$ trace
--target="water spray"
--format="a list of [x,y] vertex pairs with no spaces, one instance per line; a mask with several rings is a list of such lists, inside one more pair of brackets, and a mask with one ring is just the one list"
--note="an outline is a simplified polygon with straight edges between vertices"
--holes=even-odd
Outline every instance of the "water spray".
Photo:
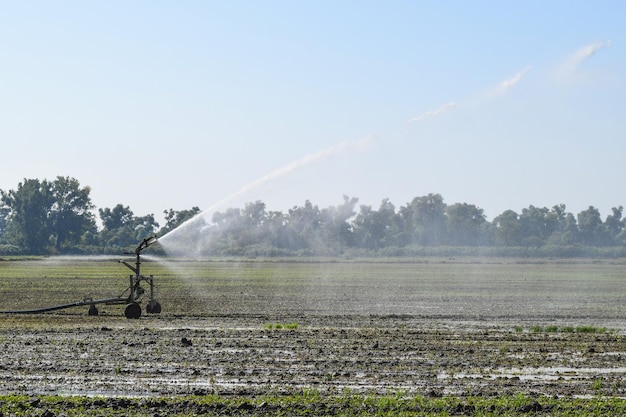
[[[367,139],[356,142],[346,141],[321,151],[310,154],[264,176],[253,182],[189,219],[163,236],[161,240],[164,247],[187,246],[191,243],[189,239],[180,239],[178,235],[185,230],[193,229],[199,232],[208,225],[205,219],[209,214],[215,212],[219,208],[268,182],[291,173],[314,162],[343,151],[367,147],[374,141],[371,135]],[[495,87],[484,92],[470,104],[475,104],[494,99],[505,94],[518,85],[531,69],[530,65],[526,66],[509,78],[501,82]],[[405,121],[405,126],[424,121],[441,115],[457,108],[457,102],[452,101],[444,104],[435,109],[424,112]],[[575,67],[595,54],[598,50],[611,46],[611,41],[589,45],[576,52],[570,60],[570,66]]]
[[405,125],[411,124],[429,118],[434,117],[440,114],[456,108],[457,106],[455,102],[450,102],[445,104],[434,110],[428,111],[412,118],[406,121]]
[[159,314],[161,311],[161,305],[154,297],[154,279],[153,275],[145,276],[141,274],[141,252],[158,241],[156,235],[144,239],[136,248],[133,252],[127,252],[123,253],[136,255],[134,265],[124,260],[117,261],[123,264],[131,270],[135,274],[129,276],[129,286],[120,296],[111,298],[101,299],[95,299],[87,297],[80,301],[71,303],[48,307],[26,310],[0,311],[1,314],[35,314],[48,312],[75,307],[85,306],[89,306],[88,313],[89,316],[96,316],[100,313],[95,305],[102,304],[112,305],[119,304],[126,304],[124,313],[127,319],[137,319],[142,315],[142,310],[139,303],[145,293],[145,289],[140,284],[145,281],[149,284],[148,302],[146,306],[146,312],[152,314]]
[[356,141],[345,141],[334,146],[310,154],[302,158],[296,160],[268,174],[263,176],[209,207],[183,223],[160,238],[162,245],[175,240],[174,236],[185,230],[195,226],[205,227],[206,223],[204,220],[208,214],[215,212],[217,209],[257,188],[267,183],[296,171],[321,160],[343,152],[358,150],[368,147],[372,143],[373,139],[371,134],[364,139]]
[[511,78],[504,81],[499,84],[497,91],[498,94],[504,94],[513,87],[521,81],[521,80],[531,68],[530,66],[526,66],[526,67],[517,73]]
[[575,77],[579,70],[585,62],[591,59],[602,50],[611,46],[611,41],[604,42],[598,42],[587,45],[579,49],[567,57],[565,61],[556,69],[556,75],[560,81],[564,82],[575,81]]

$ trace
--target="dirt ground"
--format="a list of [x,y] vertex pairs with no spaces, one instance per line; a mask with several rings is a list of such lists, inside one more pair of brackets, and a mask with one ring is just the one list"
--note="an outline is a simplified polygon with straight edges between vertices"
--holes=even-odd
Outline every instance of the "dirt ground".
[[[251,264],[211,263],[202,270],[216,269],[215,278],[205,279],[203,287],[173,279],[159,279],[163,313],[129,321],[123,317],[123,306],[100,306],[100,316],[87,317],[87,307],[34,315],[0,315],[0,394],[49,394],[118,397],[165,396],[199,394],[239,395],[288,394],[311,390],[323,394],[382,394],[401,393],[431,396],[490,396],[519,393],[550,396],[626,396],[626,310],[623,304],[625,266],[621,263],[555,264],[393,264],[371,263],[319,265],[307,264]],[[7,281],[3,291],[5,300],[19,299],[29,293]],[[29,285],[44,290],[51,280],[34,273]],[[6,263],[7,276],[21,276],[16,263]],[[68,294],[60,294],[71,300],[80,281],[66,278],[73,286]],[[112,282],[95,277],[92,281],[111,287]],[[49,266],[46,275],[55,271]],[[265,273],[271,267],[274,275]]]
[[226,395],[288,394],[310,389],[324,394],[404,392],[431,396],[452,395],[492,395],[522,393],[533,395],[584,396],[596,395],[625,396],[626,346],[621,331],[614,328],[578,328],[557,322],[525,324],[519,321],[468,321],[457,318],[433,318],[406,315],[328,316],[275,317],[235,315],[196,317],[167,315],[128,320],[112,315],[89,317],[72,314],[51,314],[43,316],[0,316],[2,354],[0,364],[1,394],[49,394],[111,396],[162,396],[212,393]]

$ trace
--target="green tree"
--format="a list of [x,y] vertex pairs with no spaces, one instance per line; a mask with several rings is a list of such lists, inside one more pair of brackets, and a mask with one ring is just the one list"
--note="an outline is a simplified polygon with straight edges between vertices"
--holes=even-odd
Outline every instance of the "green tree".
[[266,211],[266,205],[262,201],[258,200],[253,203],[249,203],[245,204],[244,208],[241,212],[242,231],[239,237],[242,245],[247,246],[260,244],[264,242],[269,244],[271,237],[267,235],[265,228],[268,215]]
[[288,219],[286,215],[279,211],[270,211],[267,215],[264,225],[264,232],[266,235],[268,240],[268,244],[276,248],[285,249],[289,249],[289,236]]
[[127,248],[135,245],[147,236],[154,234],[159,226],[152,214],[141,217],[136,217],[130,208],[121,204],[117,204],[113,209],[107,208],[99,209],[99,214],[103,227],[100,233],[100,240],[102,245],[109,248]]
[[368,249],[377,249],[395,244],[397,235],[395,206],[388,199],[384,199],[381,203],[378,211],[372,210],[371,206],[362,205],[353,223],[355,230],[355,239],[357,247]]
[[147,237],[155,234],[159,227],[159,225],[154,216],[154,214],[149,214],[139,217],[133,217],[132,228],[132,240],[131,244],[134,245],[140,242]]
[[130,208],[121,204],[117,204],[113,209],[107,208],[99,209],[99,216],[103,225],[103,230],[107,231],[111,231],[122,228],[126,225],[131,223],[134,216],[134,214]]
[[37,179],[26,179],[19,183],[16,190],[2,191],[1,198],[3,203],[10,211],[5,232],[7,242],[20,247],[25,253],[34,254],[43,254],[49,252],[51,230],[50,213],[54,200],[50,183],[45,180],[41,181]]
[[249,228],[261,228],[267,218],[266,206],[264,202],[258,200],[253,203],[246,203],[241,213],[243,218],[245,222],[245,226]]
[[507,210],[492,220],[495,228],[495,238],[496,244],[507,246],[519,246],[521,243],[521,227],[518,214],[512,210]]
[[353,226],[349,220],[355,216],[355,207],[358,202],[358,198],[353,198],[343,195],[343,204],[322,209],[320,215],[323,238],[328,248],[334,253],[340,253],[347,247],[352,247],[355,243]]
[[268,215],[265,209],[265,203],[258,200],[253,203],[246,203],[243,209],[233,208],[227,209],[224,213],[216,212],[212,218],[214,225],[211,229],[211,237],[210,241],[212,250],[227,254],[240,255],[245,253],[245,248],[271,241],[271,236],[264,231]]
[[298,207],[294,207],[288,211],[287,222],[289,232],[288,243],[290,249],[295,250],[322,248],[324,244],[321,240],[322,219],[320,210],[316,204],[315,206],[308,200],[306,200],[304,206]]
[[577,217],[582,242],[587,245],[598,246],[606,245],[608,242],[606,230],[603,226],[600,214],[598,209],[590,205],[589,208],[579,213]]
[[231,255],[239,255],[243,254],[243,250],[240,238],[244,228],[241,213],[241,209],[237,208],[229,208],[222,212],[215,212],[212,217],[213,226],[210,229],[210,238],[203,240],[207,242],[204,249],[205,252],[221,253]]
[[[10,208],[8,207],[0,200],[0,244],[6,244],[6,236],[5,232],[7,227],[9,215],[10,215]],[[2,191],[0,189],[0,196],[2,195]]]
[[94,217],[92,211],[94,207],[89,196],[90,192],[90,187],[81,188],[79,182],[73,178],[59,176],[52,184],[51,188],[52,196],[54,201],[50,210],[50,214],[52,234],[56,241],[56,248],[59,252],[65,245],[75,245],[80,243],[82,236],[87,232],[94,232],[96,227]]
[[425,196],[414,198],[411,203],[406,206],[400,208],[400,216],[402,220],[402,225],[406,229],[411,243],[427,246],[436,246],[444,243],[446,235],[446,206],[441,195],[432,193]]
[[541,246],[545,244],[553,233],[558,229],[559,221],[559,215],[545,207],[539,208],[531,205],[527,208],[523,209],[521,214],[518,219],[520,227],[520,243],[525,246]]
[[370,205],[361,205],[358,213],[353,223],[355,231],[355,243],[357,247],[367,249],[378,249],[380,245],[380,240],[383,236],[383,232],[376,218],[375,212]]
[[486,241],[485,227],[487,222],[483,210],[474,205],[463,203],[457,203],[447,207],[446,212],[448,237],[448,241],[451,245],[470,246],[485,245]]
[[608,215],[604,223],[609,238],[612,244],[616,244],[619,239],[618,236],[623,232],[624,228],[624,219],[622,219],[623,207],[619,206],[620,207],[612,207],[612,214]]
[[188,220],[194,217],[201,212],[200,211],[199,207],[195,206],[188,210],[176,211],[171,209],[164,211],[166,223],[164,227],[160,229],[159,234],[161,236],[163,236],[176,228]]
[[557,225],[554,231],[548,239],[546,243],[556,245],[573,245],[578,243],[580,239],[580,234],[576,218],[573,214],[566,211],[566,207],[563,203],[552,207],[550,214],[551,218],[553,218]]

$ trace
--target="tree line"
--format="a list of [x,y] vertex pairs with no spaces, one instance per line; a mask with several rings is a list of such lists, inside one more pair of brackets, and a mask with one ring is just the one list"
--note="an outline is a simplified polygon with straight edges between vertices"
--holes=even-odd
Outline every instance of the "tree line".
[[[399,207],[384,198],[378,208],[358,204],[358,198],[344,196],[341,204],[321,209],[308,201],[285,212],[268,210],[262,201],[249,202],[242,208],[231,208],[215,214],[202,230],[203,255],[230,255],[239,256],[262,255],[342,255],[387,256],[438,254],[492,254],[544,256],[626,256],[626,232],[622,206],[612,208],[612,212],[603,220],[598,209],[592,206],[575,215],[567,211],[563,203],[550,208],[530,206],[518,212],[507,210],[488,222],[483,210],[474,204],[462,203],[446,204],[440,194],[427,194]],[[165,210],[165,224],[161,227],[152,214],[137,217],[129,207],[119,204],[112,208],[95,208],[90,198],[90,186],[83,187],[75,178],[58,176],[55,180],[24,179],[14,190],[0,190],[0,254],[22,254],[115,253],[132,248],[145,237],[154,234],[162,236],[201,211],[198,207],[180,211]],[[100,222],[97,226],[96,212]]]
[[55,180],[24,179],[14,190],[0,190],[0,254],[9,255],[19,255],[80,254],[117,253],[134,247],[146,237],[155,233],[163,234],[177,226],[200,211],[197,207],[187,210],[179,211],[169,210],[165,212],[166,225],[160,227],[153,214],[136,216],[129,207],[119,204],[112,208],[98,208],[97,213],[102,227],[97,227],[96,216],[96,209],[90,198],[91,187],[82,187],[76,178],[58,176]]

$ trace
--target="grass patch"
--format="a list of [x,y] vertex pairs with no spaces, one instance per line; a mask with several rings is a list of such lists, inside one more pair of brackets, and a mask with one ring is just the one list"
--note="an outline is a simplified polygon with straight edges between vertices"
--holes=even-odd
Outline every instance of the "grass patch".
[[293,330],[298,329],[299,325],[300,324],[293,322],[295,323],[289,323],[285,324],[279,323],[269,323],[264,325],[263,328],[267,330],[282,330],[284,329],[289,330]]
[[[560,327],[555,325],[543,326],[536,325],[529,328],[532,333],[596,333],[606,333],[607,329],[604,327],[600,327],[589,325],[578,326],[576,327],[570,326],[566,326]],[[524,332],[522,326],[515,326],[514,329],[516,333]]]
[[459,397],[449,396],[439,397],[413,396],[404,394],[372,395],[350,394],[334,396],[325,396],[313,390],[306,390],[299,393],[280,395],[268,395],[259,397],[223,396],[216,395],[152,398],[110,398],[47,396],[34,397],[9,395],[0,396],[0,414],[21,416],[29,415],[108,416],[148,416],[170,414],[195,416],[200,415],[214,416],[221,415],[241,416],[246,415],[267,415],[272,416],[295,415],[392,416],[443,416],[447,415],[516,416],[525,416],[539,413],[554,416],[578,416],[623,415],[626,411],[626,399],[616,398],[601,398],[533,397],[520,394],[491,397]]
[[605,327],[585,326],[579,326],[574,330],[578,333],[603,333],[607,332]]

